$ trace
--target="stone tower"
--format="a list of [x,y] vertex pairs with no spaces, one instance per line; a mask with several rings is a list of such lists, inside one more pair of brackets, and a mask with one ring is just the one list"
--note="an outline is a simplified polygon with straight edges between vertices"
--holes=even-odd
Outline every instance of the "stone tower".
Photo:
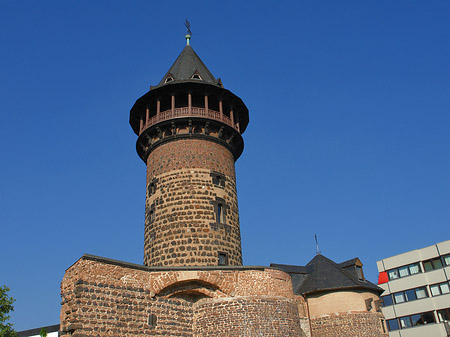
[[130,112],[130,123],[137,136],[137,153],[147,165],[144,255],[144,264],[148,266],[197,266],[242,265],[239,218],[234,164],[243,151],[243,140],[241,135],[248,125],[248,110],[241,99],[223,87],[221,80],[214,77],[189,44],[190,35],[186,35],[187,45],[158,85],[150,87],[149,91],[136,101]]
[[137,152],[147,165],[147,185],[145,227],[144,265],[136,264],[85,254],[66,270],[61,286],[61,316],[60,335],[65,337],[134,336],[160,336],[217,337],[221,336],[328,337],[342,336],[355,337],[374,337],[387,336],[382,315],[378,310],[380,289],[363,278],[362,265],[357,258],[338,264],[319,255],[305,266],[282,265],[262,266],[243,266],[242,261],[234,163],[243,151],[242,135],[248,123],[248,111],[241,99],[222,87],[221,81],[215,79],[188,43],[160,83],[135,102],[130,114],[130,124],[138,136]]

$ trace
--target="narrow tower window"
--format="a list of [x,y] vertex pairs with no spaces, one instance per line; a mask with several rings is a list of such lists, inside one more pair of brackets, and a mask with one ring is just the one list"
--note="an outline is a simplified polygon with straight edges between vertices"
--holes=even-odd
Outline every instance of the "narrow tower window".
[[150,222],[153,222],[155,218],[155,213],[154,209],[151,209],[150,212]]
[[223,219],[223,205],[219,203],[217,206],[216,218],[216,222],[218,223],[222,223],[224,222]]
[[154,314],[149,314],[148,321],[148,325],[152,328],[156,327],[157,323],[157,316]]
[[225,183],[226,179],[224,175],[218,172],[213,171],[213,172],[210,173],[210,175],[212,179],[213,184],[218,187],[225,187]]
[[149,183],[148,188],[148,196],[149,196],[153,195],[156,191],[157,187],[156,188],[157,180],[158,179],[154,179]]
[[226,203],[224,199],[216,196],[216,200],[212,200],[209,202],[213,205],[214,215],[214,220],[215,220],[214,224],[219,225],[217,224],[225,225],[226,223],[227,218],[227,214],[229,207]]
[[224,266],[228,265],[228,257],[227,253],[219,252],[218,255],[218,265],[220,266]]
[[152,223],[155,219],[155,204],[154,202],[151,206],[146,208],[146,223]]

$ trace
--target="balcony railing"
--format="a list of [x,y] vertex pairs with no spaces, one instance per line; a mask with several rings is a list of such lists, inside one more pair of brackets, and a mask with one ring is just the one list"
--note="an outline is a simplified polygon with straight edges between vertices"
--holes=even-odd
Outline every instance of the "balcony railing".
[[239,125],[237,124],[235,125],[229,117],[217,111],[198,107],[183,107],[163,111],[158,114],[153,116],[146,121],[141,128],[140,133],[141,133],[146,129],[160,122],[172,119],[188,117],[201,117],[210,119],[218,121],[228,125],[239,131]]

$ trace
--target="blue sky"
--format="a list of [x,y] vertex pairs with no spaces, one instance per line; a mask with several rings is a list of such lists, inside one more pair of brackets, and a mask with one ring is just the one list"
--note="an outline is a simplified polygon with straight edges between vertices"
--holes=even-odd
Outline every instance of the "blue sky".
[[130,1],[0,1],[0,226],[0,284],[7,284],[16,300],[12,321],[18,331],[59,322],[60,284],[65,270],[85,253],[142,264],[145,185],[145,166],[134,151],[136,138],[128,123],[129,111],[136,99],[159,82],[185,45],[184,18],[191,21],[193,47],[215,76],[221,78],[225,86],[243,99],[250,111],[250,124],[244,135],[245,150],[236,164],[244,265],[305,264],[315,255],[314,233],[318,235],[321,252],[338,263],[357,256],[363,261],[366,277],[377,282],[376,260],[450,239],[450,95],[450,2],[444,1]]

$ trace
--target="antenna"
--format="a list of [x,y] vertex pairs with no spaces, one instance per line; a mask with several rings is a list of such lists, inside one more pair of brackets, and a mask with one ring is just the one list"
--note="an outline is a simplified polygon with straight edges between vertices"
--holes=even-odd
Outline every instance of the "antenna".
[[186,36],[185,36],[187,43],[188,46],[189,44],[192,33],[190,29],[190,24],[188,20],[186,19],[184,24],[187,30]]
[[319,249],[317,234],[315,234],[316,250],[316,255],[320,255],[321,253]]

